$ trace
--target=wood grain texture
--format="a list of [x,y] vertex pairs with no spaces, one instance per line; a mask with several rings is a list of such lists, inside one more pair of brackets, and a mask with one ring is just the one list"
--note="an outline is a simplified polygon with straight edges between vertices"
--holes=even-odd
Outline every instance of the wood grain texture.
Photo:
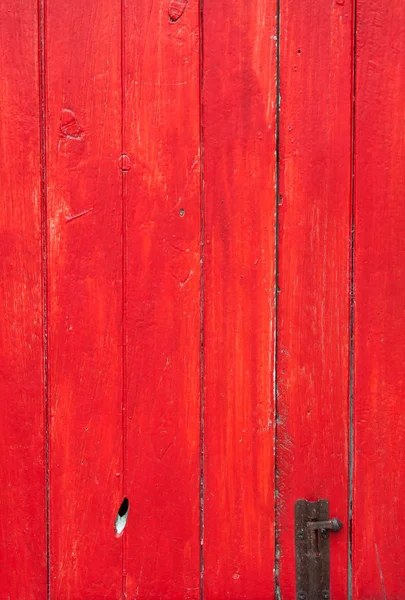
[[199,573],[200,367],[200,149],[199,122],[199,9],[197,0],[181,3],[168,0],[154,2],[126,3],[124,17],[124,52],[125,94],[124,151],[129,156],[130,168],[125,174],[124,191],[126,202],[126,301],[127,441],[127,493],[132,506],[127,528],[127,592],[129,598],[184,598],[190,600],[199,598]]
[[351,94],[352,72],[352,5],[351,1],[317,2],[304,1],[298,4],[290,0],[281,3],[280,60],[280,149],[278,342],[277,357],[278,408],[277,451],[278,489],[277,516],[280,594],[283,600],[295,599],[294,522],[294,502],[301,497],[309,500],[330,499],[331,514],[345,522],[345,529],[331,538],[331,597],[341,600],[347,597],[348,537],[348,445],[349,303],[349,276],[351,184]]
[[47,172],[49,251],[49,330],[51,510],[51,597],[55,599],[122,598],[122,541],[115,538],[114,520],[122,498],[122,363],[121,359],[122,287],[122,177],[119,165],[121,147],[120,0],[62,0],[56,3],[47,2],[45,47],[47,98]]
[[46,597],[45,449],[45,417],[43,369],[42,273],[41,222],[40,147],[38,40],[37,5],[31,0],[22,0],[12,3],[0,2],[0,53],[2,68],[2,88],[0,96],[0,273],[1,280],[0,293],[1,316],[0,325],[0,394],[1,398],[0,421],[0,548],[0,594],[2,598],[24,598],[28,600]]
[[252,4],[207,0],[204,4],[203,106],[204,155],[205,233],[204,279],[205,283],[204,324],[205,389],[204,502],[204,592],[206,599],[273,597],[274,537],[274,427],[273,362],[275,260],[275,157],[276,55],[275,50],[276,18],[276,2],[260,1]]
[[405,427],[404,404],[405,387],[404,368],[405,336],[404,319],[405,297],[405,147],[403,105],[405,89],[405,5],[399,1],[384,5],[381,1],[357,1],[357,50],[355,196],[355,386],[354,392],[355,436],[355,465],[353,528],[353,599],[391,599],[405,597],[405,568],[403,558],[404,540],[403,507],[405,492]]
[[[294,503],[298,498],[330,500],[331,515],[344,521],[344,531],[331,537],[331,599],[347,599],[348,579],[350,257],[353,159],[355,168],[354,257],[354,370],[353,600],[405,598],[402,512],[405,483],[404,417],[405,201],[403,102],[405,91],[405,7],[398,1],[357,0],[356,57],[353,46],[353,0],[228,2],[217,0],[161,0],[131,3],[126,0],[19,0],[0,2],[2,89],[0,96],[0,304],[3,310],[0,325],[0,599],[45,600],[48,576],[52,600],[146,599],[193,600],[295,598]],[[115,538],[114,519],[124,496],[129,497],[130,515],[122,540]],[[276,76],[280,75],[278,224],[276,220]],[[280,26],[279,74],[276,67],[277,9]],[[46,474],[48,417],[50,434],[50,475]],[[200,515],[200,469],[203,476],[203,511]],[[46,135],[46,158],[41,153],[41,131]],[[47,484],[50,488],[50,522],[46,510]]]

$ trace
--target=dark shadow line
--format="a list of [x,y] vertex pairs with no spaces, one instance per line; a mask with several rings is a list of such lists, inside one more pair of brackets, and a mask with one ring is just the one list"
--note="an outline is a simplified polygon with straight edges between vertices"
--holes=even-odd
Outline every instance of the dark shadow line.
[[200,544],[200,600],[204,600],[204,541],[205,507],[204,499],[205,491],[205,371],[204,338],[205,294],[205,208],[204,181],[204,15],[203,11],[204,7],[204,0],[199,0],[199,100],[200,110],[199,114],[200,138],[200,482],[199,486],[200,518],[199,524]]
[[349,290],[349,473],[348,532],[348,600],[352,600],[353,572],[353,530],[352,526],[353,512],[354,459],[354,353],[355,349],[354,345],[355,309],[355,276],[354,272],[355,266],[355,164],[356,136],[355,132],[357,69],[356,65],[357,55],[357,41],[356,37],[357,21],[357,1],[353,0],[353,10],[352,19],[353,25],[352,46],[353,50],[352,67],[352,100],[351,123],[351,210],[350,233],[350,250],[349,267],[350,271]]
[[44,426],[45,438],[44,442],[45,482],[46,555],[46,580],[47,600],[50,600],[50,581],[51,577],[50,570],[50,427],[49,376],[49,363],[48,358],[49,354],[48,335],[49,330],[48,311],[48,245],[47,241],[48,233],[47,171],[46,140],[46,82],[45,49],[45,19],[46,15],[45,0],[38,0],[37,8],[38,12],[38,55],[39,77],[39,128],[40,162],[41,215],[41,246],[42,280],[43,340],[43,368],[44,412]]
[[276,600],[281,600],[281,593],[279,577],[280,573],[280,554],[278,521],[279,499],[278,476],[278,404],[278,336],[279,314],[278,292],[279,288],[279,200],[280,178],[280,22],[281,0],[277,0],[276,50],[276,107],[275,124],[276,146],[276,163],[275,167],[276,171],[275,196],[275,274],[274,297],[274,397],[274,474],[275,490],[274,494],[275,514],[274,520],[275,536],[275,554],[274,559],[275,571],[275,596]]
[[[122,310],[121,331],[121,352],[122,374],[122,453],[122,497],[128,497],[127,484],[127,392],[128,387],[127,374],[127,174],[125,170],[121,168],[121,257],[122,261],[121,270],[122,284],[121,295]],[[121,0],[121,19],[120,28],[121,50],[121,62],[120,66],[121,72],[121,154],[120,161],[124,161],[125,147],[125,116],[126,112],[125,83],[125,69],[126,65],[125,58],[126,47],[125,40],[126,31],[125,24],[125,0]],[[127,536],[124,534],[122,538],[122,594],[124,600],[127,596]]]

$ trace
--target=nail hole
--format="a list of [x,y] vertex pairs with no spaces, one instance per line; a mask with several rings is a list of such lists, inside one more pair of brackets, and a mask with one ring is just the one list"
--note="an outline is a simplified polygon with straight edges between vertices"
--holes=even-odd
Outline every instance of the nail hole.
[[129,503],[128,498],[125,497],[121,504],[120,508],[119,508],[115,523],[115,527],[116,537],[119,537],[123,532],[127,521],[129,509]]
[[184,208],[181,208],[179,212],[179,214],[182,218],[184,216],[185,212]]
[[297,54],[301,54],[301,50],[299,48],[297,51]]

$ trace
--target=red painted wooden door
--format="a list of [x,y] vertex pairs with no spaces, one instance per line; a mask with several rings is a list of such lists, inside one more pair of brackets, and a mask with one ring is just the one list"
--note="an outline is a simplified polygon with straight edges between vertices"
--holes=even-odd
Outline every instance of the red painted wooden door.
[[401,0],[300,0],[232,0],[85,0],[0,0],[2,87],[0,97],[0,225],[1,271],[0,600],[155,600],[291,600],[297,598],[293,507],[298,499],[329,499],[331,513],[345,524],[331,539],[330,600],[396,600],[405,598],[404,536],[405,426],[403,403],[405,391],[405,181],[404,177],[405,9]]

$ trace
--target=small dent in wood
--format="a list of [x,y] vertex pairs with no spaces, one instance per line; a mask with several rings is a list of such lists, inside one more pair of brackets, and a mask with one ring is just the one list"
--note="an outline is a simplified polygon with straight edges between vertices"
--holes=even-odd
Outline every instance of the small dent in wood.
[[130,170],[131,166],[131,161],[128,155],[126,154],[122,154],[119,158],[119,169],[120,167],[121,171],[126,172]]

